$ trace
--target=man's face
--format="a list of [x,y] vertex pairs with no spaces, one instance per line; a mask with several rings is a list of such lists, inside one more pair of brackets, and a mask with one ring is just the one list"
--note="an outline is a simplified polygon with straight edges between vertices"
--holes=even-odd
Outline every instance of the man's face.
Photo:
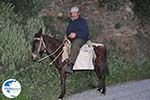
[[80,12],[73,12],[69,14],[71,15],[70,16],[72,20],[74,20],[78,19],[80,14],[78,13]]

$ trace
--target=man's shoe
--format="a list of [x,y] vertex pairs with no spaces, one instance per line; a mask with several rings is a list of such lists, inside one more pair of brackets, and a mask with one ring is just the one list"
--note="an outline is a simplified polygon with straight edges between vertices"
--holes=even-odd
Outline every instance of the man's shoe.
[[66,67],[66,72],[72,74],[73,72],[73,64],[69,63],[68,63]]

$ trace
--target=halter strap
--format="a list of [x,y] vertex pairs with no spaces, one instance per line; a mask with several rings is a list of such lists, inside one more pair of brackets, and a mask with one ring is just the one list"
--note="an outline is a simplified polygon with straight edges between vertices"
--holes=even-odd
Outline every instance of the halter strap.
[[[64,44],[64,41],[55,51],[48,55],[38,60],[38,62],[39,62],[55,54]],[[46,48],[45,42],[43,41],[43,37],[41,35],[41,38],[34,38],[34,40],[39,40],[40,42],[38,49],[38,53],[40,51],[41,45],[42,43],[45,48]],[[61,54],[56,55],[58,56],[59,55]],[[55,57],[57,58],[59,57]]]
[[33,38],[33,40],[40,40],[42,38]]
[[46,49],[46,46],[42,36],[39,38],[32,38],[35,40],[39,40],[40,42],[38,49],[38,53],[40,50],[43,43],[44,49]]
[[[59,47],[52,53],[51,54],[44,57],[37,61],[40,62],[45,59],[55,54],[64,44],[64,42],[69,42],[68,40],[66,41],[66,38]],[[41,35],[41,38],[34,38],[34,40],[39,40],[40,42],[40,44],[38,48],[38,52],[39,52],[42,45],[42,43],[45,49],[46,47],[44,40],[43,42],[43,37]],[[63,52],[63,50],[61,50],[59,54],[55,57],[55,59],[51,61],[50,65],[52,65],[58,58]]]

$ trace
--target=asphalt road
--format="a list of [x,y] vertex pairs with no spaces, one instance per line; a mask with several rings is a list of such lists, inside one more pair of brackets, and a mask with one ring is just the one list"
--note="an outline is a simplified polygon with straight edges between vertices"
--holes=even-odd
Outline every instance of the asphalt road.
[[118,84],[113,86],[107,87],[107,90],[106,95],[100,95],[97,91],[96,93],[96,89],[92,90],[90,90],[80,93],[72,95],[66,98],[66,100],[150,100],[150,79],[148,79],[146,80],[138,81],[130,82],[122,84]]

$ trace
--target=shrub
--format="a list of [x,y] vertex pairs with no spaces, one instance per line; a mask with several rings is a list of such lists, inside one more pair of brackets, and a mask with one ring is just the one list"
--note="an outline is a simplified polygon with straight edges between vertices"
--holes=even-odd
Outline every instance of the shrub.
[[20,27],[20,25],[16,23],[17,19],[16,16],[17,16],[14,12],[13,14],[13,9],[14,7],[9,4],[2,4],[1,8],[0,13],[1,24],[0,29],[1,29],[0,34],[0,48],[1,62],[5,65],[9,66],[11,69],[15,69],[16,67],[17,66],[21,64],[21,62],[26,61],[27,59],[27,55],[26,55],[28,51],[27,46],[27,44],[25,40],[25,36],[23,32],[22,27]]
[[135,13],[140,17],[138,18],[141,18],[144,23],[149,24],[150,24],[149,21],[150,23],[150,8],[149,4],[150,6],[150,1],[148,0],[130,0],[134,5],[134,9]]

